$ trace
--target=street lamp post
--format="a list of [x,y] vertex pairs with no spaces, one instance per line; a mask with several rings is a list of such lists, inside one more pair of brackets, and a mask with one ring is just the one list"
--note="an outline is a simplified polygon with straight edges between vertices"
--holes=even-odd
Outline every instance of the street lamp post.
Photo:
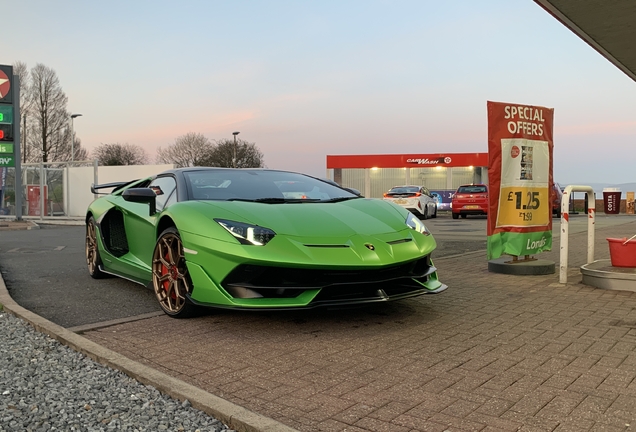
[[71,161],[74,161],[74,139],[73,124],[74,118],[81,116],[83,115],[81,114],[72,114],[70,115],[71,121]]
[[234,149],[233,164],[233,168],[236,168],[237,162],[237,145],[236,136],[241,132],[235,131],[237,132],[233,132],[234,140]]

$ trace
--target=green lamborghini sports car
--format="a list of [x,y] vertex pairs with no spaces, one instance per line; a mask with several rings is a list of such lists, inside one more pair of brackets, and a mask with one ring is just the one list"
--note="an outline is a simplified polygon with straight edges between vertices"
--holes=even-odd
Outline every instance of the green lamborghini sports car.
[[163,312],[174,317],[190,317],[199,306],[245,309],[292,309],[360,304],[401,299],[427,293],[438,293],[448,288],[439,281],[431,256],[437,244],[422,222],[406,209],[386,201],[361,197],[355,190],[340,187],[336,183],[293,172],[262,169],[197,168],[172,169],[152,177],[125,183],[111,183],[91,186],[92,192],[111,191],[91,202],[86,215],[86,258],[90,275],[94,278],[115,275],[153,288]]

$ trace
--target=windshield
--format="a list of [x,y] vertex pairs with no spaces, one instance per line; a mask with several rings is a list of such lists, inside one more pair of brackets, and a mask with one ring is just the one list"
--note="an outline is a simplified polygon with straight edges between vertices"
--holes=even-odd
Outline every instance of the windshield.
[[231,200],[254,201],[274,204],[292,202],[332,202],[360,197],[329,183],[303,174],[282,171],[260,170],[208,169],[210,170],[196,170],[184,172],[191,200]]

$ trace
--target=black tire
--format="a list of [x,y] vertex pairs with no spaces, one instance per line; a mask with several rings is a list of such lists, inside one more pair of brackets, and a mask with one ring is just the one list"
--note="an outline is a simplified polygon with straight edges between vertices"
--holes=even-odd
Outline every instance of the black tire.
[[102,279],[109,276],[101,270],[102,261],[99,252],[99,248],[97,238],[97,226],[94,218],[91,216],[86,224],[86,229],[85,248],[88,271],[90,276],[95,279]]
[[437,207],[436,205],[435,210],[432,216],[430,217],[433,218],[437,218]]
[[175,318],[187,318],[197,315],[199,308],[191,302],[187,295],[192,292],[193,284],[188,272],[182,244],[178,230],[174,227],[170,227],[161,233],[155,246],[152,263],[152,285],[157,299],[162,310],[168,315]]
[[464,220],[465,219],[467,218],[467,214],[461,214],[461,216]]
[[459,218],[459,214],[457,213],[452,213],[452,217],[453,219],[457,219]]
[[424,212],[421,216],[421,220],[427,220],[428,218],[428,210],[426,206],[425,205]]

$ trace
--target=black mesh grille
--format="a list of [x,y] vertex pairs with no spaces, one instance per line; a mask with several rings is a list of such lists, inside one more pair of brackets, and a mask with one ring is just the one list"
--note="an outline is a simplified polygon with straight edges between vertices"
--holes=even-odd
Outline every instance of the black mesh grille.
[[123,256],[125,254],[129,251],[124,224],[123,216],[121,212],[116,210],[111,210],[104,218],[101,224],[104,240],[104,244],[111,254],[117,257]]

